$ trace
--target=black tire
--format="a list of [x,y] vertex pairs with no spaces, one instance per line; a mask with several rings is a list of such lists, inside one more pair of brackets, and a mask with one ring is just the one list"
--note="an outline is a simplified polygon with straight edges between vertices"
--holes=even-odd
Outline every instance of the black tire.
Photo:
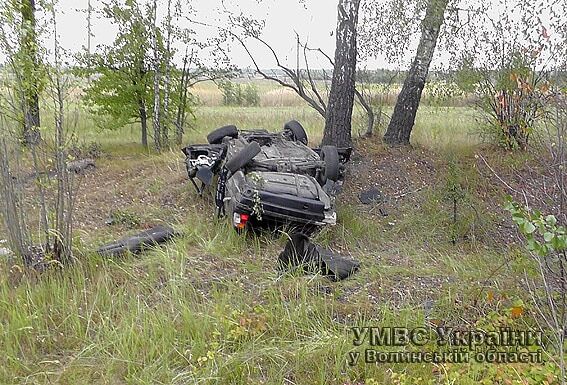
[[214,130],[207,136],[207,140],[209,144],[220,144],[225,137],[229,137],[234,138],[238,137],[238,130],[236,126],[232,125],[227,125]]
[[296,120],[292,120],[284,124],[284,130],[288,130],[292,133],[292,137],[294,141],[300,142],[306,145],[308,144],[308,137],[306,132],[302,125],[297,121]]
[[322,170],[322,174],[320,177],[320,181],[323,186],[327,180],[337,181],[339,177],[340,164],[338,151],[336,146],[326,145],[321,147],[320,157],[325,163],[324,169]]
[[112,243],[101,246],[97,251],[100,255],[107,256],[117,256],[125,254],[129,252],[136,254],[140,252],[144,249],[167,241],[177,235],[174,229],[166,226],[157,226],[153,228],[139,233],[130,237],[125,238]]
[[228,161],[225,166],[231,173],[234,173],[243,167],[255,157],[261,150],[260,145],[256,142],[251,142],[237,154]]

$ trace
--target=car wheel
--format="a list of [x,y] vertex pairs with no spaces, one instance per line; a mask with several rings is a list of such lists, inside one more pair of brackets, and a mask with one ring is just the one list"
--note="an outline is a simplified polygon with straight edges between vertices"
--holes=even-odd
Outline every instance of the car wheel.
[[306,145],[308,144],[308,139],[307,134],[305,130],[301,124],[297,121],[296,120],[292,120],[284,124],[284,130],[291,132],[292,139],[295,141],[300,142]]
[[337,147],[330,145],[326,145],[321,147],[320,158],[325,164],[321,174],[320,179],[321,185],[325,184],[327,180],[336,181],[339,176],[339,157]]
[[233,174],[241,168],[243,167],[249,162],[261,151],[260,146],[257,142],[251,142],[237,154],[228,161],[225,166],[229,171]]
[[227,125],[214,130],[207,136],[207,140],[209,144],[217,144],[221,143],[224,138],[227,137],[235,138],[238,137],[238,130],[236,126],[232,125]]

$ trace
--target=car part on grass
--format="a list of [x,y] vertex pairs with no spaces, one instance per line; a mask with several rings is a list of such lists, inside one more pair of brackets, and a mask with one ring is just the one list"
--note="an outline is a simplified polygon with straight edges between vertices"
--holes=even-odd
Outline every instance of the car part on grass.
[[306,234],[300,233],[295,233],[290,238],[278,259],[280,269],[287,270],[299,267],[308,273],[319,273],[327,277],[332,280],[338,281],[346,278],[359,270],[360,264],[358,261],[352,260],[331,251],[311,242]]
[[248,130],[236,130],[236,126],[225,126],[211,132],[208,138],[216,143],[205,145],[199,144],[185,147],[187,174],[200,196],[206,187],[216,182],[215,204],[219,216],[228,215],[236,229],[269,222],[296,225],[303,227],[312,225],[319,226],[336,223],[334,195],[340,188],[345,171],[345,163],[349,160],[352,149],[330,146],[314,149],[307,147],[307,135],[302,127],[296,120],[286,123],[282,132],[272,133],[264,129]]
[[384,201],[384,199],[383,195],[381,191],[375,187],[372,187],[368,189],[359,193],[359,199],[361,203],[365,204],[369,204],[380,203]]
[[104,256],[119,256],[128,253],[136,254],[148,248],[168,241],[179,234],[172,227],[158,225],[157,226],[134,235],[102,246],[98,248],[97,253]]

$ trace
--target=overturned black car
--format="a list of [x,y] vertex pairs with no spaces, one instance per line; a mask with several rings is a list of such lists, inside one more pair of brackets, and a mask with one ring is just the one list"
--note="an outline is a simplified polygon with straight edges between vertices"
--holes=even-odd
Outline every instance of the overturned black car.
[[240,130],[234,125],[225,126],[212,131],[207,137],[209,144],[191,145],[183,148],[188,175],[200,196],[207,186],[216,184],[215,201],[218,216],[228,215],[234,227],[241,229],[261,223],[287,224],[301,228],[322,226],[336,223],[334,196],[338,186],[344,175],[344,164],[349,160],[351,149],[328,146],[313,149],[307,146],[308,142],[307,134],[299,122],[293,120],[286,123],[283,130],[277,133],[271,133],[263,129],[253,130]]

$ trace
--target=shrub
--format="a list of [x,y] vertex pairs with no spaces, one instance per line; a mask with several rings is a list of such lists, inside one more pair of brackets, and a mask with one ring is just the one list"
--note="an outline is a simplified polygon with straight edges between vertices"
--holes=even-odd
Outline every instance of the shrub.
[[219,87],[223,95],[223,104],[227,106],[258,106],[260,100],[257,88],[253,84],[240,85],[242,84],[226,81],[219,84]]

